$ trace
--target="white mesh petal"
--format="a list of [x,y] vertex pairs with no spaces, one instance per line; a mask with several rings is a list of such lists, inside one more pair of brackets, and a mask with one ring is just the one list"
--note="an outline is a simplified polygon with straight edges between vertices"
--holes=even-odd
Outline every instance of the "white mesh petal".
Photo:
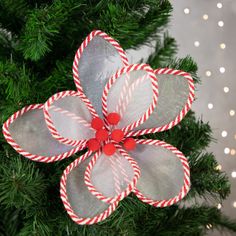
[[157,75],[158,80],[159,92],[158,103],[154,111],[146,122],[145,122],[137,128],[135,130],[147,129],[152,128],[157,128],[165,125],[169,123],[175,119],[180,113],[186,104],[189,94],[189,89],[188,80],[181,76],[164,74],[162,75]]
[[85,94],[91,102],[97,112],[99,116],[102,116],[102,105],[101,98],[104,87],[111,75],[115,73],[118,69],[124,66],[124,65],[119,54],[113,45],[101,37],[99,36],[95,36],[84,50],[81,57],[79,61],[78,69],[80,81],[83,88]]
[[48,112],[50,116],[54,126],[58,133],[64,138],[71,140],[86,140],[94,137],[94,131],[91,127],[92,116],[90,112],[85,104],[80,97],[76,96],[65,96],[56,100],[50,104],[48,108]]
[[144,196],[150,199],[156,200],[160,200],[169,199],[174,197],[179,194],[180,190],[184,183],[184,175],[183,168],[179,159],[173,152],[160,146],[149,145],[141,144],[137,144],[136,149],[128,152],[132,155],[137,162],[140,167],[141,171],[141,176],[139,179],[136,187]]
[[96,162],[91,171],[91,175],[90,177],[91,183],[97,192],[102,194],[105,198],[116,198],[116,196],[120,201],[124,197],[117,197],[122,195],[128,195],[131,191],[130,187],[136,185],[134,184],[137,180],[140,174],[135,173],[134,169],[130,162],[123,156],[117,151],[113,156],[107,156],[103,153],[97,158]]
[[107,98],[107,110],[108,114],[112,112],[118,113],[121,117],[120,123],[115,127],[120,129],[132,124],[142,118],[150,107],[153,102],[154,98],[154,93],[150,76],[145,70],[133,70],[128,73],[124,73],[119,76],[115,82],[114,82],[109,90]]
[[57,140],[52,137],[49,131],[45,122],[44,113],[42,108],[40,109],[33,109],[28,111],[21,115],[9,125],[9,130],[11,137],[20,147],[22,149],[34,155],[45,156],[49,157],[61,154],[69,151],[73,149],[73,147],[59,143]]
[[92,218],[102,213],[106,210],[107,210],[110,205],[99,200],[93,195],[90,193],[87,187],[84,182],[84,173],[86,168],[88,164],[91,159],[87,159],[74,168],[72,170],[68,175],[67,177],[66,186],[66,191],[68,199],[69,202],[72,209],[77,216],[81,218]]

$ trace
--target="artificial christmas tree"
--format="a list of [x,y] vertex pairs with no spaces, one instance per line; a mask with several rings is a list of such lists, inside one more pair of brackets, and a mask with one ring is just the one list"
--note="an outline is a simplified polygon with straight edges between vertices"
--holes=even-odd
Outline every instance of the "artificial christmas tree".
[[[49,2],[45,1],[22,1],[1,1],[0,6],[1,37],[0,42],[1,62],[0,66],[1,84],[1,118],[3,123],[13,113],[28,104],[41,103],[54,93],[69,89],[74,90],[71,68],[74,51],[90,31],[95,28],[101,29],[119,41],[123,48],[134,48],[151,40],[156,40],[156,51],[149,57],[148,62],[153,68],[164,67],[170,67],[186,71],[191,74],[197,84],[199,80],[196,75],[197,67],[191,58],[175,59],[176,45],[175,41],[162,31],[167,24],[171,11],[171,7],[168,1],[81,1],[65,0]],[[184,206],[184,201],[189,199],[192,203],[196,197],[204,198],[214,205],[226,198],[230,189],[228,180],[224,173],[217,170],[217,164],[213,155],[203,151],[212,139],[209,125],[197,120],[192,111],[182,122],[171,130],[156,134],[147,134],[144,138],[158,139],[166,141],[181,150],[189,159],[191,171],[191,190],[180,206],[176,205],[166,208],[156,208],[143,204],[132,194],[121,202],[117,210],[106,220],[98,224],[87,226],[78,226],[70,220],[62,206],[59,196],[59,180],[65,167],[83,153],[76,153],[73,158],[46,165],[42,163],[33,163],[17,154],[5,141],[1,135],[0,196],[0,205],[2,216],[0,222],[0,230],[3,235],[168,235],[203,235],[210,226],[236,231],[236,224],[225,217],[216,207],[202,206],[195,204],[189,207]]]

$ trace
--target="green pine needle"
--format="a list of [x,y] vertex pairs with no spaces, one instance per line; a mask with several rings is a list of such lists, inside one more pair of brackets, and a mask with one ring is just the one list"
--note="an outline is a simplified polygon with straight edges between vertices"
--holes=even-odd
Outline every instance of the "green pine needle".
[[20,209],[24,209],[26,210],[42,201],[45,197],[44,193],[47,187],[47,183],[39,169],[35,168],[35,164],[28,160],[21,158],[17,155],[18,156],[7,155],[3,156],[3,152],[1,155],[1,159],[5,159],[1,162],[0,169],[0,204],[6,207],[14,207]]

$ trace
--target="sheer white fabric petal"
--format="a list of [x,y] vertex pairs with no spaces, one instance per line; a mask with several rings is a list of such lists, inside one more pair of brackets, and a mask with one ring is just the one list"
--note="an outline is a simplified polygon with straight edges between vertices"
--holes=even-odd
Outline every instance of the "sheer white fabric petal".
[[77,166],[71,170],[71,172],[67,175],[66,188],[67,197],[71,207],[74,212],[78,217],[83,218],[92,218],[102,213],[106,210],[107,210],[110,205],[99,200],[93,195],[90,193],[87,187],[84,182],[84,173],[87,166],[91,158],[89,158],[81,163]]
[[91,102],[100,117],[102,116],[102,104],[101,99],[103,90],[105,85],[110,77],[120,68],[124,66],[124,65],[119,54],[113,45],[101,37],[96,35],[84,50],[80,59],[78,67],[80,81],[83,88],[85,94]]
[[[51,103],[48,107],[48,112],[55,128],[58,133],[64,138],[71,140],[86,140],[94,137],[94,131],[91,127],[92,116],[90,112],[85,104],[80,97],[76,96],[67,96],[60,98]],[[54,95],[55,97],[58,95]]]
[[140,167],[141,171],[141,176],[136,186],[139,191],[146,197],[150,199],[156,200],[160,200],[169,199],[174,197],[179,194],[180,190],[184,183],[184,175],[183,168],[179,159],[175,154],[169,150],[164,148],[165,147],[143,144],[137,144],[136,149],[128,152],[132,155],[137,162]]
[[139,130],[153,128],[157,128],[165,125],[169,123],[175,119],[179,115],[181,111],[184,107],[186,105],[189,94],[189,89],[188,80],[182,76],[164,74],[162,75],[157,75],[158,80],[159,92],[158,103],[154,111],[146,122],[145,122],[134,130]]
[[9,125],[9,131],[12,139],[19,145],[21,149],[26,150],[20,154],[24,155],[28,155],[24,152],[28,152],[35,155],[44,156],[48,157],[57,155],[62,154],[69,151],[73,149],[73,147],[59,143],[57,140],[52,137],[49,131],[45,122],[44,113],[42,108],[40,109],[33,109],[26,112],[20,116]]
[[134,70],[127,73],[121,74],[113,84],[109,90],[107,98],[107,110],[108,114],[114,112],[118,113],[121,117],[120,123],[115,127],[121,129],[133,124],[140,119],[143,121],[142,117],[144,117],[147,111],[153,103],[154,99],[154,93],[150,76],[145,70]]
[[[123,199],[124,195],[128,195],[131,191],[130,187],[133,186],[139,176],[135,172],[133,167],[129,161],[117,151],[114,155],[110,156],[106,156],[103,152],[97,159],[91,171],[91,175],[90,177],[91,183],[97,192],[103,195],[100,199],[104,200],[103,197],[107,198],[111,198],[115,199],[117,197],[118,201],[119,200]],[[119,195],[123,195],[119,197]],[[96,195],[98,194],[93,194]]]

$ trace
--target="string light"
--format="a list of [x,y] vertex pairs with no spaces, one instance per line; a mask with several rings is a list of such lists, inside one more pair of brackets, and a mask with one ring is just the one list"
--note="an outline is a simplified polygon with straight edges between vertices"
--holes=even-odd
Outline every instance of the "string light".
[[229,88],[228,87],[224,87],[224,89],[223,89],[225,93],[228,93],[229,92]]
[[236,150],[235,149],[231,149],[230,153],[232,156],[236,154]]
[[236,171],[233,171],[231,174],[232,178],[236,178]]
[[223,4],[222,6],[222,3],[218,2],[220,3],[217,3],[217,8],[220,8],[218,9],[222,8]]
[[217,206],[218,209],[221,209],[222,207],[223,206],[219,203]]
[[233,203],[233,207],[236,208],[236,201],[234,202]]
[[204,14],[202,18],[205,20],[208,20],[208,15],[206,14]]
[[221,20],[219,21],[218,22],[218,26],[223,27],[224,26],[224,22]]
[[230,152],[230,150],[227,146],[224,150],[224,151],[225,154],[229,154]]
[[194,44],[195,47],[199,47],[200,46],[200,42],[199,41],[195,41]]
[[211,229],[212,228],[212,224],[207,224],[206,227],[207,229]]
[[220,67],[219,69],[220,73],[224,73],[225,72],[225,68],[224,67]]
[[234,110],[230,110],[229,114],[231,115],[229,116],[234,116],[235,115],[235,111]]
[[185,14],[189,14],[190,13],[190,9],[189,8],[185,8],[184,11]]
[[215,170],[222,170],[222,166],[220,164],[216,166]]
[[222,131],[221,135],[223,136],[221,137],[226,137],[227,135],[227,131],[223,130],[225,131]]
[[207,77],[210,77],[211,75],[211,71],[207,70],[205,74],[206,74]]
[[225,49],[226,47],[225,43],[221,43],[220,46],[221,49]]
[[211,103],[209,103],[208,106],[209,109],[213,109],[213,104]]

